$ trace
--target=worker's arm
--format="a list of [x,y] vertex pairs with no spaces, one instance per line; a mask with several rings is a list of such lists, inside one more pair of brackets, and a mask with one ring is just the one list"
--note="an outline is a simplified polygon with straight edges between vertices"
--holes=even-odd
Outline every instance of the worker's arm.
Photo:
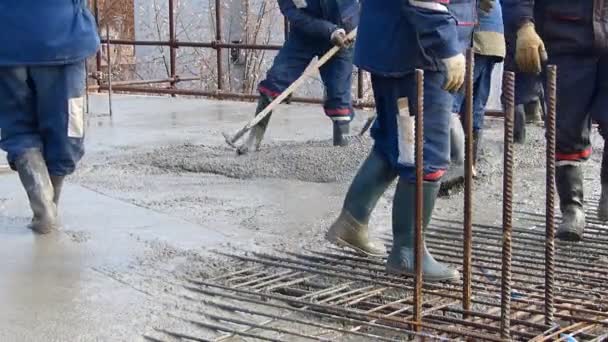
[[517,30],[526,23],[533,22],[534,10],[534,0],[502,0],[504,20],[506,24],[512,27],[506,29]]
[[279,0],[279,4],[281,12],[288,20],[291,26],[309,35],[325,39],[330,42],[332,35],[340,27],[326,20],[320,19],[309,15],[296,6],[296,4],[305,4],[305,0]]
[[454,91],[459,89],[464,81],[465,65],[465,59],[462,53],[459,41],[457,27],[457,22],[446,6],[441,1],[419,0],[402,0],[402,8],[409,23],[413,26],[418,38],[418,42],[403,42],[407,44],[419,44],[422,49],[422,53],[428,56],[441,60],[446,70],[446,80],[444,88],[449,91]]

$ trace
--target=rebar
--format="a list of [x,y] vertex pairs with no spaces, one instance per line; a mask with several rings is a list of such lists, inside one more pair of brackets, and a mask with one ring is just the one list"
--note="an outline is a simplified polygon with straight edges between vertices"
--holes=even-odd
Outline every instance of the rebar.
[[[169,38],[170,46],[169,44],[170,59],[169,63],[170,69],[169,77],[173,79],[174,81],[177,76],[176,73],[176,45],[175,47],[176,38],[174,6],[174,0],[168,0],[168,12],[169,19],[168,23],[169,27]],[[171,80],[170,84],[170,88],[176,88],[176,82]],[[177,96],[174,93],[172,96],[173,97]]]
[[545,257],[545,324],[550,325],[554,324],[554,289],[555,267],[555,170],[556,164],[555,160],[556,142],[556,93],[557,71],[554,65],[547,66],[547,87],[546,85],[547,97],[546,132],[546,191],[546,237],[545,242],[546,246]]
[[503,231],[502,252],[501,307],[501,337],[506,340],[510,340],[511,312],[511,299],[512,295],[511,285],[512,240],[512,219],[513,209],[512,205],[513,197],[513,154],[514,104],[515,76],[513,72],[505,72],[503,82],[503,92],[505,100],[504,137],[504,163],[503,186]]
[[109,112],[109,116],[112,117],[113,115],[112,91],[112,75],[113,71],[112,68],[111,47],[111,43],[109,42],[110,36],[109,24],[109,20],[106,20],[106,34],[108,41],[106,45],[107,57],[107,63],[108,85],[108,98]]
[[[423,282],[423,274],[422,270],[423,256],[423,196],[424,171],[423,160],[423,154],[424,134],[423,130],[424,120],[424,71],[417,69],[416,72],[417,102],[415,124],[415,174],[416,178],[415,197],[415,268],[414,311],[414,321],[418,323],[422,323],[422,312],[423,296],[422,292]],[[420,332],[421,325],[417,324],[414,329]]]
[[[221,0],[215,0],[215,19],[216,43],[222,43],[222,13]],[[223,74],[222,47],[216,47],[217,69],[217,87],[218,91],[223,90]]]
[[465,86],[465,117],[464,121],[465,127],[465,172],[464,195],[464,223],[463,256],[463,295],[462,304],[464,310],[471,310],[472,254],[472,241],[473,237],[472,228],[472,193],[473,171],[474,164],[473,155],[473,87],[474,53],[472,49],[467,49],[467,56]]

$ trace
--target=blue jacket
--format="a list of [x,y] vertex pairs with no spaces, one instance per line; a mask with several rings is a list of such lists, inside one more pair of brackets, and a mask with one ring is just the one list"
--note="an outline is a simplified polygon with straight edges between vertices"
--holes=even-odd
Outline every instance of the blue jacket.
[[[435,2],[423,1],[414,2],[406,0],[364,0],[362,4],[361,16],[355,52],[355,64],[373,74],[388,77],[399,77],[411,72],[417,68],[434,71],[443,70],[444,66],[441,60],[462,53],[466,47],[470,46],[472,32],[475,20],[475,0],[451,0],[448,11],[441,0]],[[430,4],[428,9],[411,4]]]
[[359,22],[359,4],[358,0],[278,0],[281,13],[289,20],[291,32],[314,38],[330,39],[332,33],[338,28],[342,28],[349,32],[358,26]]
[[503,0],[503,4],[507,29],[513,36],[524,21],[534,21],[538,32],[545,42],[550,56],[557,53],[578,54],[604,54],[608,53],[608,0]]
[[506,48],[504,32],[504,28],[502,8],[500,0],[497,0],[494,9],[488,13],[478,12],[478,23],[475,29],[473,37],[473,49],[476,54],[504,58],[506,53]]
[[82,60],[96,52],[99,45],[99,39],[94,18],[86,7],[86,0],[1,0],[0,5],[0,66],[43,65],[52,65],[67,64]]

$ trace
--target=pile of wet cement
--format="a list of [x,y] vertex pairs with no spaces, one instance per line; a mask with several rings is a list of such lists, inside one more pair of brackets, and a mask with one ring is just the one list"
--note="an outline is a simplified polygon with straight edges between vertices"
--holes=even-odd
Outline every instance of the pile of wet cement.
[[331,141],[316,141],[263,145],[261,151],[238,157],[233,149],[213,147],[201,145],[186,145],[165,147],[146,154],[137,162],[168,170],[186,172],[215,174],[238,179],[267,178],[274,178],[295,180],[318,183],[342,182],[350,181],[362,162],[367,156],[371,148],[372,143],[368,138],[354,140],[346,147],[333,147]]

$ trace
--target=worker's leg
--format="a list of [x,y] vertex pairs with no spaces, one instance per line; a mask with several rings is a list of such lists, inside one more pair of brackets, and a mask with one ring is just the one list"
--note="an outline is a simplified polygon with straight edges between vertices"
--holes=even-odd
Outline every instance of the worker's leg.
[[36,91],[28,69],[24,67],[2,67],[0,71],[0,128],[1,134],[0,147],[8,153],[9,163],[13,169],[17,171],[23,186],[28,196],[33,215],[31,228],[38,233],[48,233],[56,227],[56,207],[53,201],[54,192],[46,165],[43,156],[43,138],[37,114]]
[[354,110],[352,105],[351,92],[352,77],[353,69],[352,59],[353,49],[342,50],[322,67],[321,66],[320,73],[325,86],[325,97],[324,108],[326,115],[333,121],[333,142],[335,146],[345,146],[347,143],[345,136],[349,131],[349,125],[354,117]]
[[608,134],[608,58],[604,57],[599,60],[597,86],[592,106],[592,116],[599,126],[599,130],[604,140],[604,145],[601,169],[601,195],[598,207],[598,218],[603,221],[608,221]]

